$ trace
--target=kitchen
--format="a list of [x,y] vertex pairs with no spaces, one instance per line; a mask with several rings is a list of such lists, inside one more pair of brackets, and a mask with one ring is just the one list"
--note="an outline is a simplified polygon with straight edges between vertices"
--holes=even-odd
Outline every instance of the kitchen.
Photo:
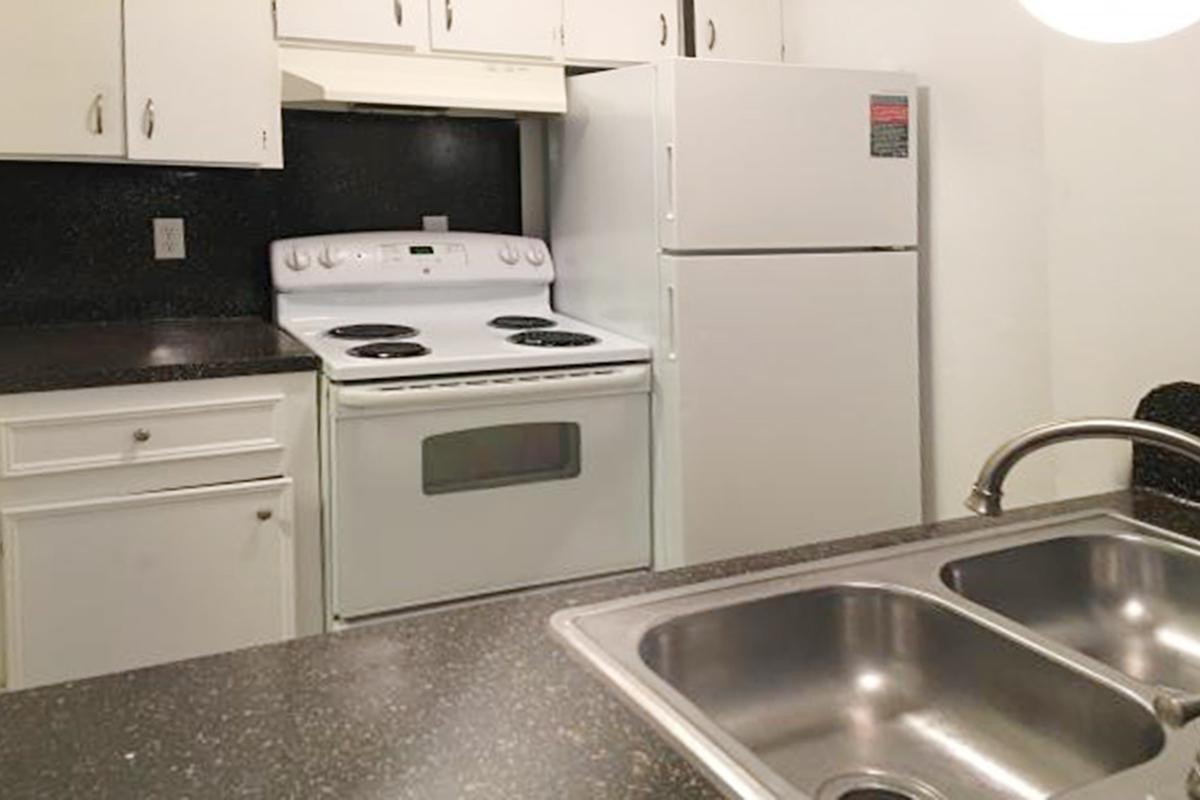
[[[1187,454],[1190,443],[1127,417],[1195,431],[1187,384],[1191,377],[1190,160],[1196,105],[1178,78],[1195,66],[1195,12],[1178,2],[1084,26],[1053,2],[693,2],[299,0],[276,3],[74,2],[71,14],[6,0],[0,19],[13,109],[0,143],[5,264],[0,359],[0,520],[4,557],[4,693],[0,698],[0,780],[6,796],[457,796],[1182,797],[1200,742],[1186,725],[1190,618],[1185,582],[1200,521],[1184,502],[1196,489],[1187,462],[1139,444],[1132,473],[1127,443],[1040,447],[1063,438],[1133,438]],[[1086,638],[1085,613],[1027,577],[1053,573],[1064,587],[1117,593],[1125,618],[1152,619],[1158,639],[1055,641],[1054,616]],[[1077,417],[1119,418],[1106,426],[1046,430],[981,477],[978,511],[1016,508],[994,522],[961,519],[970,483],[996,447],[1034,425]],[[1102,539],[1143,545],[1078,551],[1130,585],[1089,585],[1042,542]],[[796,604],[724,630],[718,598],[793,596]],[[1052,722],[1003,680],[973,687],[969,675],[992,664],[1025,670]],[[836,624],[872,637],[909,637],[916,656],[874,647],[864,672]],[[940,610],[881,596],[825,595],[830,582],[897,585]],[[1021,566],[1032,612],[985,578]],[[789,617],[812,627],[811,652],[770,627]],[[804,734],[804,721],[861,731],[859,741]],[[1030,761],[1039,725],[1055,730],[1059,748]],[[852,666],[857,682],[841,712],[816,698],[838,696]],[[943,675],[924,650],[937,640],[959,675]],[[632,661],[609,631],[644,631]],[[936,700],[977,693],[1005,713]],[[911,676],[909,695],[887,694],[888,669]]]

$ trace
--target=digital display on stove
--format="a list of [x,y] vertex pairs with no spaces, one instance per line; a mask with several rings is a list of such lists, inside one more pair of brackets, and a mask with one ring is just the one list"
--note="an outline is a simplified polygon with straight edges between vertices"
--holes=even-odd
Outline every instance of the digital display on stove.
[[435,255],[435,248],[432,246],[409,246],[409,252],[411,255],[424,256],[428,256]]

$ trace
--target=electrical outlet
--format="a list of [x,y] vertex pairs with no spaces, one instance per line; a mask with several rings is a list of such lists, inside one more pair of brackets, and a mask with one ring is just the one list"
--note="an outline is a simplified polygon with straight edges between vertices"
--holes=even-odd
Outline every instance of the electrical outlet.
[[153,224],[155,260],[182,260],[186,258],[186,248],[185,225],[183,218],[154,218]]

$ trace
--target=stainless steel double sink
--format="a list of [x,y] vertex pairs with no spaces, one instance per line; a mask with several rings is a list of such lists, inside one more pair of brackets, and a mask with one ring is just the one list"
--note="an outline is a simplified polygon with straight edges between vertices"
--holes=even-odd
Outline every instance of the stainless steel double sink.
[[1151,705],[1162,687],[1200,693],[1200,551],[1194,541],[1119,516],[1090,514],[922,543],[682,588],[557,614],[551,625],[568,646],[731,797],[821,800],[1042,800],[1186,800],[1185,779],[1200,747],[1200,723],[1177,730],[1160,723]]

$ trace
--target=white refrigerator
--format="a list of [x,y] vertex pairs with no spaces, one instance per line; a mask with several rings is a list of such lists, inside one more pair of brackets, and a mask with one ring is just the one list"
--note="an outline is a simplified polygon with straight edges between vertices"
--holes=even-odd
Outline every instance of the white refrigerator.
[[918,319],[918,146],[915,80],[908,74],[680,59],[569,78],[569,114],[551,125],[551,231],[557,274],[555,301],[560,310],[651,343],[654,351],[654,546],[656,567],[670,568],[920,523],[921,483]]

